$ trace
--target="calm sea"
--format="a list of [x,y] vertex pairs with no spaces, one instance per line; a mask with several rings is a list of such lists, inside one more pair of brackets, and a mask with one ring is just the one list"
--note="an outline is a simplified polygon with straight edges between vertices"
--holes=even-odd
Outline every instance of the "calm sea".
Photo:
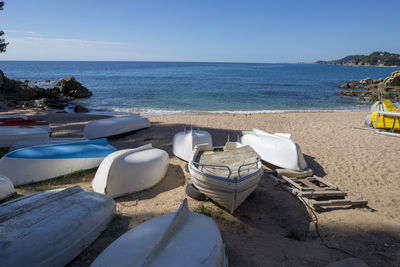
[[54,81],[67,76],[73,76],[94,93],[93,97],[80,101],[93,110],[124,111],[131,111],[156,114],[164,114],[186,112],[263,112],[361,109],[366,108],[369,104],[356,101],[355,99],[338,95],[337,85],[352,79],[357,80],[368,77],[373,79],[384,78],[399,68],[359,67],[326,65],[280,64],[215,63],[157,62],[44,62],[0,61],[0,69],[8,76],[15,79],[42,81],[48,79]]

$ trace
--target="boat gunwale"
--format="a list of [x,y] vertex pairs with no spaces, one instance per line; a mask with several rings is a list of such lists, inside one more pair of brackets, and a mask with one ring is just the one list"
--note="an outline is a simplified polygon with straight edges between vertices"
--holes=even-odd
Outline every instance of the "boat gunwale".
[[[257,156],[256,161],[248,163],[241,164],[237,169],[238,173],[238,177],[234,177],[230,178],[230,176],[232,173],[231,169],[226,165],[203,164],[193,160],[197,155],[200,152],[205,152],[203,151],[199,151],[199,147],[197,146],[196,146],[192,153],[192,158],[189,162],[188,167],[189,165],[189,170],[193,170],[195,172],[200,175],[207,176],[207,177],[220,180],[225,181],[237,183],[242,181],[255,174],[261,170],[263,169],[260,156]],[[204,172],[200,171],[196,165],[201,166],[206,166],[221,167],[229,169],[229,173],[228,177],[225,177]],[[246,175],[242,176],[240,175],[240,171],[241,167],[249,165],[253,165],[251,164],[255,164],[257,165],[257,169],[255,171],[247,173]],[[224,150],[225,146],[213,146],[211,151],[220,150],[220,149]]]
[[[260,166],[255,171],[242,176],[231,178],[224,177],[208,173],[207,173],[200,171],[193,163],[195,162],[191,161],[189,164],[189,170],[191,170],[195,172],[200,175],[215,179],[225,181],[236,183],[240,182],[257,173],[261,171],[259,170],[262,170],[262,165],[259,159],[257,159],[259,160],[250,164],[253,164],[258,163],[256,164]],[[230,167],[226,166],[224,166],[228,168]]]

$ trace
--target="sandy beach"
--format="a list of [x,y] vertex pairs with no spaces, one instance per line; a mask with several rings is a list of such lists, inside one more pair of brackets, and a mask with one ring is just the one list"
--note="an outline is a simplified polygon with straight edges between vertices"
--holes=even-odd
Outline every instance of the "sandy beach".
[[[223,145],[228,135],[233,139],[243,131],[256,128],[270,132],[288,132],[300,145],[307,161],[314,173],[346,191],[351,198],[363,198],[369,201],[368,208],[335,208],[323,210],[316,214],[321,235],[328,246],[338,247],[361,259],[371,266],[400,266],[400,176],[399,163],[400,139],[393,137],[377,135],[370,131],[352,129],[352,126],[361,126],[368,111],[343,112],[252,114],[214,114],[147,116],[153,125],[149,128],[108,140],[117,149],[133,148],[148,143],[169,153],[170,163],[167,175],[162,182],[151,189],[116,199],[117,209],[113,221],[97,240],[69,264],[69,266],[88,266],[104,248],[128,230],[147,220],[176,210],[185,196],[185,183],[190,181],[190,176],[186,169],[186,163],[172,155],[172,142],[174,134],[189,125],[209,131],[216,145]],[[201,202],[188,198],[190,210],[207,214],[214,219],[220,229],[225,242],[230,266],[322,266],[351,256],[341,251],[327,248],[314,231],[315,217],[309,214],[303,204],[296,198],[275,184],[265,173],[253,197],[248,199],[232,214],[209,201]],[[31,118],[48,120],[52,128],[54,137],[81,136],[84,124],[88,121],[105,117],[96,115],[56,113],[36,110],[18,110],[9,113],[23,113]],[[18,196],[34,193],[38,191],[78,185],[89,191],[96,169],[61,178],[16,188]],[[301,238],[301,242],[287,236],[294,233]]]

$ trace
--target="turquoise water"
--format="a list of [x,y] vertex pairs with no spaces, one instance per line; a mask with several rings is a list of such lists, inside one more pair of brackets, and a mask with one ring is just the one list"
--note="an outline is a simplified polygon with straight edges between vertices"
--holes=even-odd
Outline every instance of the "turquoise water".
[[304,64],[263,64],[229,63],[148,62],[44,62],[0,61],[0,69],[8,76],[15,79],[43,81],[47,79],[54,81],[67,76],[73,76],[94,93],[93,97],[80,101],[92,109],[114,111],[136,111],[148,113],[166,113],[206,111],[215,112],[270,112],[294,110],[337,110],[362,109],[371,104],[356,101],[355,99],[338,95],[337,85],[352,79],[357,80],[368,77],[373,79],[384,78],[399,68],[360,67]]

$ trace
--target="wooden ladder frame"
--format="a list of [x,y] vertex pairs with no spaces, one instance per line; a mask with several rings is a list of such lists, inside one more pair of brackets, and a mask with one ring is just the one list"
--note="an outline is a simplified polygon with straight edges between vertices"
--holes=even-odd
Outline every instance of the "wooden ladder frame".
[[280,185],[287,191],[298,197],[303,202],[310,207],[317,211],[324,207],[347,206],[359,206],[364,207],[368,205],[368,201],[361,199],[347,199],[347,193],[336,186],[323,179],[320,177],[314,175],[310,177],[300,178],[290,178],[283,175],[279,177],[271,174],[270,175],[274,182]]

